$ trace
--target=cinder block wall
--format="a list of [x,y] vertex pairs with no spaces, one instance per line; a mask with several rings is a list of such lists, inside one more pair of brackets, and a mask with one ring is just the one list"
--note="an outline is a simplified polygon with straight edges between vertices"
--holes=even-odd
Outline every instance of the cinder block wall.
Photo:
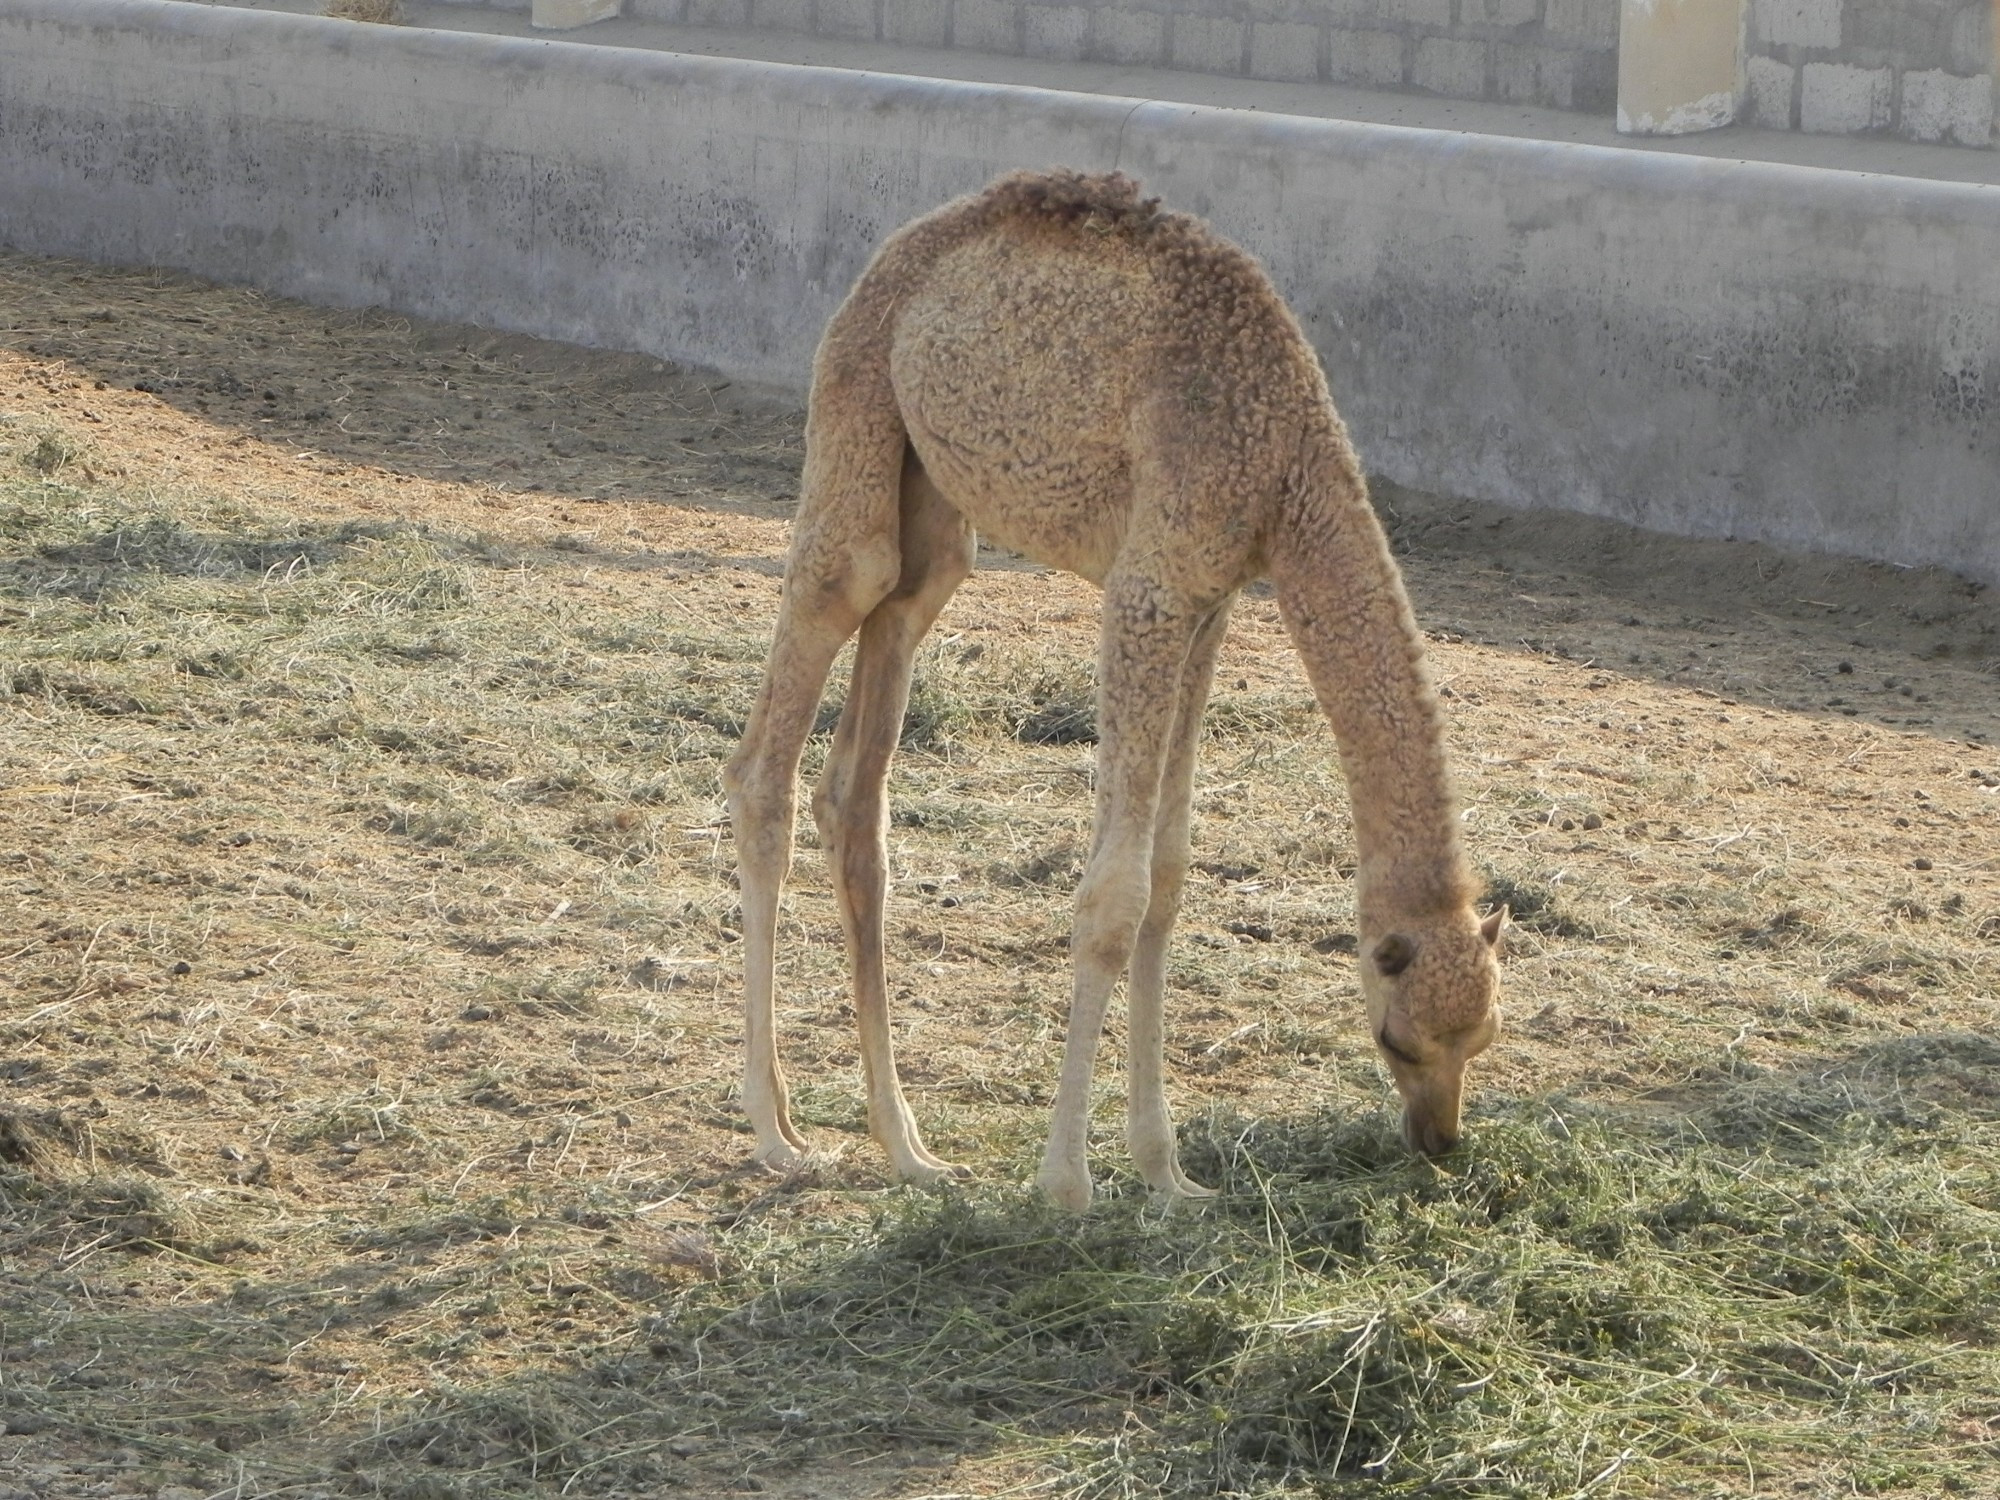
[[1916,140],[1990,148],[1995,143],[1994,10],[1993,0],[1750,0],[1745,120],[1758,125],[1826,133],[1889,134]]
[[627,0],[627,15],[702,25],[760,28],[1047,58],[1163,67],[1281,81],[1311,81],[1418,90],[1459,98],[1527,103],[1608,114],[1615,106],[1619,0]]

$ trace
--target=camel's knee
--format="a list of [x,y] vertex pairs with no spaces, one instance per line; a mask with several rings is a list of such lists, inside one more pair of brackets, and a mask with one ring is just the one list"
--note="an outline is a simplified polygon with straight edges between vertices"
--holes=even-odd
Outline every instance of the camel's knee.
[[851,850],[874,847],[881,839],[883,798],[880,790],[861,784],[845,764],[832,764],[814,790],[811,803],[814,820],[825,846],[836,861],[844,861]]
[[830,543],[806,542],[795,555],[787,569],[786,588],[800,595],[793,605],[821,617],[840,621],[844,639],[895,589],[902,573],[901,551],[893,536],[872,535]]
[[741,820],[746,802],[757,782],[757,748],[747,740],[741,741],[723,768],[721,782],[726,804],[733,824]]
[[[746,828],[754,828],[775,820],[782,813],[789,813],[794,794],[791,782],[796,773],[788,766],[774,768],[763,748],[746,739],[726,764],[721,779],[724,798],[732,829],[740,836]],[[783,778],[774,773],[783,770]]]
[[1150,904],[1150,884],[1142,869],[1087,870],[1077,892],[1072,944],[1074,960],[1114,971],[1122,969],[1129,960]]
[[830,767],[811,794],[810,806],[815,826],[819,830],[823,844],[832,845],[840,836],[842,811],[848,800],[847,789],[843,786],[837,769]]
[[727,812],[740,870],[748,877],[781,877],[790,863],[796,801],[795,772],[789,764],[774,766],[771,758],[746,741],[724,769],[722,778]]

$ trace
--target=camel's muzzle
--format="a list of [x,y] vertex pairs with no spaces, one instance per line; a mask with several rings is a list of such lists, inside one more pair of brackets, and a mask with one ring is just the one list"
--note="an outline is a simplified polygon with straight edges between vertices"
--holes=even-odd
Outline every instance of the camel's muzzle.
[[1459,1143],[1460,1135],[1455,1126],[1448,1128],[1428,1117],[1420,1117],[1415,1111],[1406,1109],[1404,1116],[1402,1134],[1410,1149],[1428,1157],[1440,1157],[1452,1151]]

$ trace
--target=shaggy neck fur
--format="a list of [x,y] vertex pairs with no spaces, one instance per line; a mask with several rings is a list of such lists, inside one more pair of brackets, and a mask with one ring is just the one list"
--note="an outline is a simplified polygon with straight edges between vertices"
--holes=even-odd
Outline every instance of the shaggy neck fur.
[[1460,844],[1456,804],[1446,767],[1442,713],[1425,666],[1423,640],[1349,444],[1337,427],[1307,435],[1268,552],[1281,615],[1335,736],[1349,789],[1358,850],[1357,905],[1363,937],[1387,932],[1402,919],[1435,915],[1467,903],[1474,888]]

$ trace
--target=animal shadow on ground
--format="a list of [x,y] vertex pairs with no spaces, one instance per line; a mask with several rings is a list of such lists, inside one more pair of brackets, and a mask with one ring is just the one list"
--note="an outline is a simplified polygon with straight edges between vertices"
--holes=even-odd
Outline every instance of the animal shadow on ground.
[[[842,1494],[885,1493],[1025,1438],[1063,1494],[1166,1494],[1412,1492],[1445,1477],[1469,1494],[1552,1493],[1581,1463],[1669,1481],[1708,1471],[1716,1447],[1751,1450],[1808,1482],[1873,1478],[1879,1490],[1962,1488],[1948,1433],[1962,1406],[1992,1398],[2000,1268],[1990,1253],[1990,1216],[2000,1204],[2000,1044],[1965,1032],[1878,1041],[1786,1073],[1723,1073],[1684,1097],[1607,1110],[1551,1098],[1487,1098],[1460,1153],[1437,1165],[1409,1158],[1387,1113],[1305,1113],[1258,1122],[1218,1110],[1186,1131],[1188,1161],[1225,1190],[1205,1211],[1160,1214],[1129,1180],[1082,1219],[1054,1213],[1020,1188],[895,1192],[801,1240],[784,1232],[795,1186],[781,1185],[716,1226],[691,1275],[661,1275],[622,1336],[489,1384],[298,1403],[285,1390],[290,1349],[330,1327],[367,1331],[430,1307],[443,1318],[457,1283],[438,1258],[454,1242],[532,1259],[535,1222],[487,1204],[357,1231],[349,1261],[311,1282],[244,1284],[214,1300],[125,1312],[114,1294],[80,1304],[10,1354],[5,1420],[118,1439],[167,1472],[246,1475],[253,1488],[308,1481],[325,1494],[614,1494],[663,1485],[702,1494],[842,1472]],[[77,1261],[146,1254],[218,1257],[143,1160],[93,1171],[75,1130],[16,1111],[0,1119],[6,1294],[25,1324]]]
[[[370,311],[333,311],[162,271],[119,270],[0,253],[0,342],[84,382],[142,392],[292,463],[360,465],[396,474],[572,498],[577,503],[668,501],[751,515],[787,517],[796,501],[804,424],[795,399],[630,355]],[[1519,510],[1434,496],[1376,479],[1373,492],[1405,571],[1420,620],[1432,634],[1593,664],[1610,673],[1685,684],[1726,698],[1834,718],[1858,717],[1946,738],[1985,740],[2000,714],[2000,606],[1982,586],[1940,569],[1904,569],[1744,542],[1676,538],[1554,508]],[[656,570],[662,562],[636,548],[579,543],[600,565]],[[1012,561],[987,548],[981,565]]]
[[0,253],[0,342],[91,387],[140,391],[205,424],[313,465],[354,464],[420,478],[571,496],[584,503],[629,498],[668,498],[754,516],[787,514],[796,494],[802,422],[795,400],[640,354],[594,350],[480,328],[412,319],[380,309],[331,310],[157,270],[126,270]]

